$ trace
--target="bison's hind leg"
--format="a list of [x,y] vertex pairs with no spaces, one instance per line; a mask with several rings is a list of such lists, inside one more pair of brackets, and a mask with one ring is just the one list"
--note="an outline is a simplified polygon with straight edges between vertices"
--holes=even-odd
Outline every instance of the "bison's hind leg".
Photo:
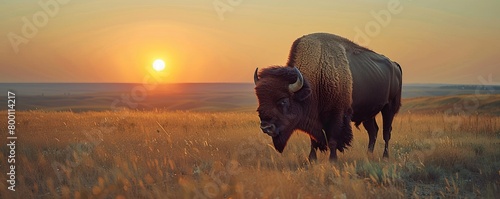
[[388,148],[390,138],[391,138],[392,125],[393,119],[395,115],[395,112],[390,105],[386,105],[382,110],[383,122],[383,135],[385,143],[385,145],[383,157],[388,158],[389,156]]
[[376,122],[375,117],[373,117],[363,122],[363,125],[367,131],[368,135],[369,135],[368,152],[373,153],[376,141],[379,128]]

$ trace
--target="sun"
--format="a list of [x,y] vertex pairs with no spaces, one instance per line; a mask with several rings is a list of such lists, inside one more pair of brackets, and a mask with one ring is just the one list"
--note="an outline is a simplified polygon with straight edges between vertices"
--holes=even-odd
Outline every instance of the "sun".
[[157,59],[153,62],[152,66],[156,71],[160,71],[164,70],[165,66],[165,62],[161,59]]

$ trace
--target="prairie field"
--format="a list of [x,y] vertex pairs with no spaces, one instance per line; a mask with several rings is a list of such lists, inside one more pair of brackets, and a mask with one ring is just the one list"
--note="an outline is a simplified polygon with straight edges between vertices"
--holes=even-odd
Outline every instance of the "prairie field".
[[[384,142],[380,131],[374,154],[367,153],[368,136],[363,128],[354,130],[354,139],[351,147],[344,153],[340,153],[338,161],[332,163],[328,162],[328,153],[318,153],[318,162],[309,163],[307,157],[310,147],[309,139],[305,133],[295,132],[282,154],[275,151],[270,137],[260,132],[258,118],[256,112],[127,111],[73,112],[33,111],[16,112],[16,121],[18,136],[16,152],[16,192],[7,190],[6,175],[0,175],[0,198],[409,198],[498,198],[500,192],[500,117],[480,114],[424,114],[402,111],[394,120],[392,138],[390,144],[390,159],[382,158]],[[1,147],[0,165],[7,165],[8,147]],[[0,128],[6,129],[5,122],[1,121]],[[2,171],[7,173],[7,168],[2,166]]]

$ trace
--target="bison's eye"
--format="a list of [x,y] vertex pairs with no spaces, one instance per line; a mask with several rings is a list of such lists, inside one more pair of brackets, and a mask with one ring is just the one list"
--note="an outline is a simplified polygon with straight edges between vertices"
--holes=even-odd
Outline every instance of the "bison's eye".
[[284,106],[289,104],[289,98],[283,98],[279,100],[278,103],[279,105]]
[[278,107],[280,108],[281,112],[281,113],[286,114],[288,113],[288,108],[290,105],[290,98],[286,97],[284,98],[280,98],[282,99],[278,100]]

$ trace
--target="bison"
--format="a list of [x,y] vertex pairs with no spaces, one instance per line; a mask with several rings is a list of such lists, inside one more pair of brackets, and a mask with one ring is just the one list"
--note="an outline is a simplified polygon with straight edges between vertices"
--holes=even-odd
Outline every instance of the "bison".
[[383,137],[385,141],[385,146],[383,157],[388,157],[388,146],[391,135],[393,118],[401,106],[402,72],[400,65],[386,57],[340,36],[326,33],[314,33],[299,38],[293,42],[286,66],[274,66],[263,69],[259,73],[257,68],[254,74],[255,90],[259,104],[257,111],[260,119],[260,127],[262,131],[272,137],[275,149],[279,152],[283,152],[289,138],[295,130],[302,130],[310,136],[311,144],[309,160],[316,160],[316,149],[323,151],[330,149],[330,161],[337,158],[336,150],[343,152],[350,144],[352,137],[351,120],[358,127],[362,123],[369,135],[368,151],[373,153],[378,130],[375,116],[381,111],[383,118]]

